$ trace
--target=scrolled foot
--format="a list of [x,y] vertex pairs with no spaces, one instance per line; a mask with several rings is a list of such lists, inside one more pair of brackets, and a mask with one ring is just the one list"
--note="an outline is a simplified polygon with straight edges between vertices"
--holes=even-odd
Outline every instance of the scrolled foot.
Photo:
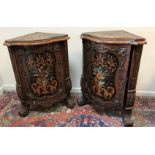
[[29,105],[23,104],[22,105],[21,111],[18,112],[19,116],[24,117],[26,117],[29,113],[30,108]]
[[70,99],[66,99],[65,102],[66,107],[71,108],[69,109],[73,109],[75,105],[73,101]]
[[129,110],[125,110],[123,113],[123,122],[125,127],[132,127],[134,123],[133,122],[131,119],[132,110],[131,109]]
[[131,118],[124,117],[123,120],[124,126],[127,127],[132,127],[133,125],[133,120],[132,122]]
[[87,99],[84,97],[82,97],[78,99],[77,102],[78,106],[83,106],[87,104]]

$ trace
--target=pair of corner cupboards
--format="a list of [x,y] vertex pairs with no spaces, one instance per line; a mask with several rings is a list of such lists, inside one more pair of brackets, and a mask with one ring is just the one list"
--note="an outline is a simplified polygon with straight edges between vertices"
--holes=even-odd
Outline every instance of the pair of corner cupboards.
[[[125,31],[103,31],[101,32],[94,32],[82,33],[81,37],[83,44],[83,71],[81,79],[81,85],[82,97],[78,101],[78,105],[92,104],[97,111],[109,110],[122,112],[124,126],[133,126],[133,123],[131,119],[131,115],[135,100],[137,79],[143,46],[146,42],[145,38],[143,38]],[[27,115],[33,106],[39,107],[42,109],[51,107],[51,106],[60,102],[64,103],[67,107],[72,108],[74,107],[74,103],[70,99],[71,82],[69,74],[69,69],[68,52],[67,41],[70,37],[66,34],[60,34],[35,32],[37,33],[30,34],[5,41],[4,45],[8,46],[10,56],[15,76],[16,82],[17,93],[22,103],[22,107],[19,115],[23,117]]]

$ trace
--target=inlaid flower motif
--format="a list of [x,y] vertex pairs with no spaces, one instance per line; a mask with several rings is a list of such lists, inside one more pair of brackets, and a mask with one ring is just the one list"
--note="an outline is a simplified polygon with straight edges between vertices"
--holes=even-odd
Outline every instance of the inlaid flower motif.
[[99,80],[103,79],[103,75],[101,73],[97,73],[96,75],[96,79]]
[[115,94],[115,86],[114,81],[115,73],[117,69],[118,65],[117,57],[111,53],[100,53],[96,56],[95,54],[92,58],[92,65],[93,63],[92,69],[92,73],[93,77],[92,82],[92,89],[95,95],[102,97],[107,100],[112,98]]
[[55,72],[55,64],[56,66],[55,60],[56,62],[55,57],[53,53],[45,51],[44,53],[41,53],[37,55],[29,55],[26,59],[26,63],[29,70],[32,76],[31,78],[32,78],[31,88],[34,95],[39,96],[39,97],[43,95],[53,94],[56,92],[57,86],[57,82]]

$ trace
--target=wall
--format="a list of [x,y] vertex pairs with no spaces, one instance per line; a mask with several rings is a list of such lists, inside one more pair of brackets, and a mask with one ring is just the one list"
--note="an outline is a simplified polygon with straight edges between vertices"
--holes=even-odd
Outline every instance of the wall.
[[3,42],[7,39],[34,32],[39,31],[45,32],[64,33],[68,33],[71,39],[68,42],[69,55],[70,69],[70,73],[73,87],[72,92],[79,92],[80,90],[80,78],[82,71],[82,45],[80,37],[79,37],[82,32],[96,31],[105,30],[114,30],[123,29],[141,36],[145,37],[147,40],[148,44],[144,46],[144,47],[139,74],[137,88],[137,95],[144,95],[155,96],[155,42],[155,28],[95,28],[79,27],[53,28],[54,27],[48,28],[50,27],[44,28],[26,28],[22,27],[18,28],[2,28],[1,26],[0,31],[0,88],[3,87],[3,89],[15,89],[15,80],[8,52],[6,47],[4,45],[3,47]]

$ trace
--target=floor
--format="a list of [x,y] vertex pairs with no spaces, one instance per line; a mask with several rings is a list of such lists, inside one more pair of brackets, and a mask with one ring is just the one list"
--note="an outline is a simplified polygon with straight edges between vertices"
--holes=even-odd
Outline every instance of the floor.
[[[58,104],[57,106],[52,108],[48,111],[45,113],[46,112],[41,112],[33,111],[26,117],[25,118],[21,118],[18,114],[21,105],[16,93],[17,92],[4,92],[4,94],[0,96],[0,126],[3,127],[58,127],[123,127],[122,119],[120,113],[109,112],[101,113],[103,114],[98,114],[90,105],[86,105],[82,107],[77,106],[77,100],[80,96],[80,94],[72,94],[72,100],[76,105],[74,109],[69,109],[65,106],[62,106],[62,104]],[[155,127],[155,98],[147,97],[137,97],[135,103],[136,101],[135,106],[132,114],[132,118],[134,122],[134,126],[137,127]]]

